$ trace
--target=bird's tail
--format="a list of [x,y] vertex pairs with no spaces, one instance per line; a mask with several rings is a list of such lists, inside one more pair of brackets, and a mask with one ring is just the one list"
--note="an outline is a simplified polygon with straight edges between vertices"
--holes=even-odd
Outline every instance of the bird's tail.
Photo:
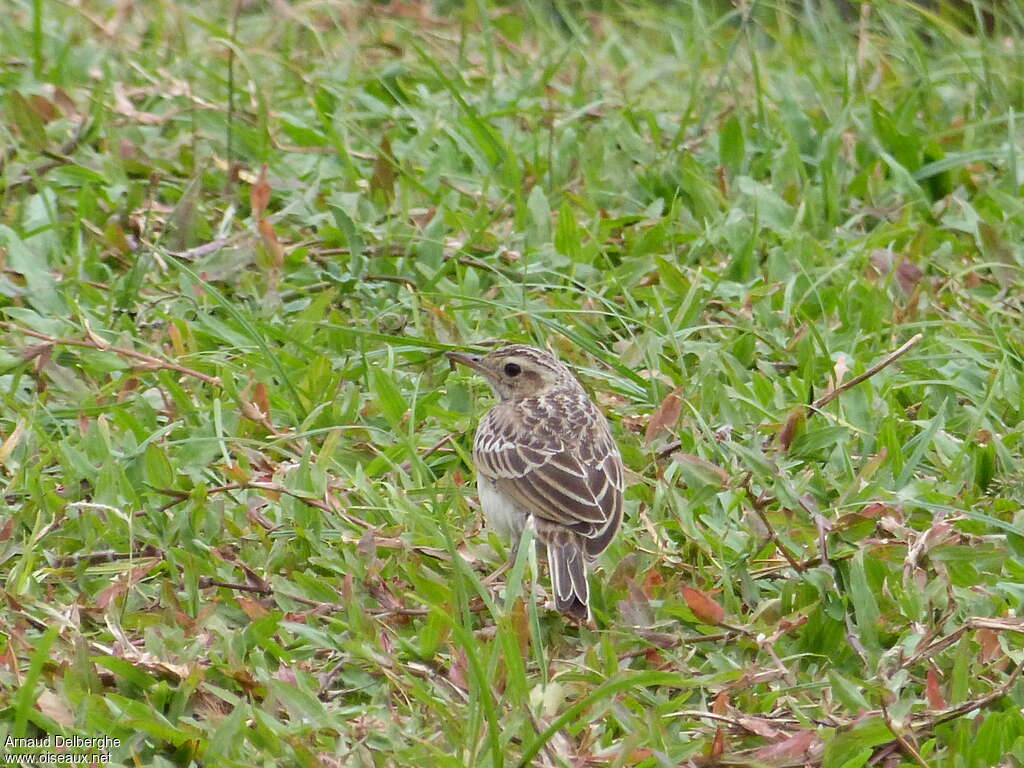
[[577,619],[585,622],[590,620],[589,601],[589,586],[587,578],[586,561],[583,551],[575,537],[565,537],[560,541],[547,543],[547,553],[556,609]]

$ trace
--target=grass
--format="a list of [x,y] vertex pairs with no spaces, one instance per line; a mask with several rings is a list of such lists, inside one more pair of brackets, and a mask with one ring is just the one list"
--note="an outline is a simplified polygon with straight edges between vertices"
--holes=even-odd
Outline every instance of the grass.
[[[0,185],[0,499],[0,742],[51,735],[112,738],[111,766],[525,765],[1014,766],[1024,765],[1022,439],[1024,211],[1020,172],[1024,15],[1015,3],[746,4],[400,3],[211,4],[162,1],[134,4],[16,0],[0,22]],[[626,525],[593,577],[594,627],[573,627],[544,607],[547,581],[526,547],[504,580],[484,584],[508,549],[480,526],[470,456],[474,424],[490,399],[482,381],[450,368],[441,353],[499,339],[546,345],[574,367],[609,417],[630,473]],[[818,408],[808,406],[921,335],[908,352]]]

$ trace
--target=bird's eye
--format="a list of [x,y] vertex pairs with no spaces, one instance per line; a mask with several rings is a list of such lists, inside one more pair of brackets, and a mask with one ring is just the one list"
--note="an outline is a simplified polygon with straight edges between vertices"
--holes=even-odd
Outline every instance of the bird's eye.
[[507,376],[512,377],[518,376],[521,372],[521,368],[518,364],[514,363],[507,363],[504,367],[504,372]]

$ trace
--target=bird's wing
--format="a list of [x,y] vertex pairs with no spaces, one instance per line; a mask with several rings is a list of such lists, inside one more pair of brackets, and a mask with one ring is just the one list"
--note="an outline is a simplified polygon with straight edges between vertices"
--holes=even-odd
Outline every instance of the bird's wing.
[[558,429],[552,429],[550,415],[543,412],[512,417],[507,406],[500,404],[487,413],[478,430],[473,453],[477,470],[531,514],[550,522],[561,524],[583,536],[587,554],[596,555],[607,547],[621,523],[624,479],[621,459],[604,418],[590,402],[586,400],[585,407],[575,409],[567,435],[563,419]]

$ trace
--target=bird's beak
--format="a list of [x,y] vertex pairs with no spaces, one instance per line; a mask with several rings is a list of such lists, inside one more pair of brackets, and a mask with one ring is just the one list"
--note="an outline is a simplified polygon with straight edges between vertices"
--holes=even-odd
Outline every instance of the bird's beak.
[[482,356],[455,352],[446,352],[445,354],[448,359],[454,363],[458,363],[466,366],[474,370],[483,375],[488,375],[488,371],[482,364]]

